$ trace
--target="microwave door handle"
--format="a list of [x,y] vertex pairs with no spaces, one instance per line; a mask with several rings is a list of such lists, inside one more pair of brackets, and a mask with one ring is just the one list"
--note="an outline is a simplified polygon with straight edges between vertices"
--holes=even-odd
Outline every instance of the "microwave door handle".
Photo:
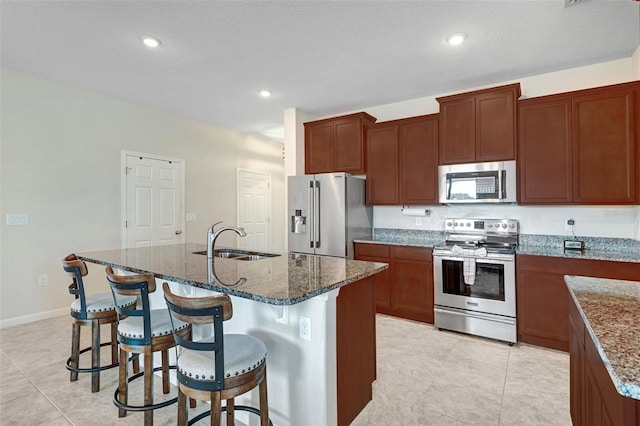
[[446,199],[449,200],[451,199],[452,179],[449,175],[448,173],[446,176]]
[[501,170],[499,176],[499,188],[500,192],[499,197],[501,199],[506,199],[506,187],[505,189],[506,183],[506,170]]
[[315,223],[314,225],[315,229],[315,248],[320,248],[321,244],[321,218],[320,214],[321,210],[321,204],[320,181],[315,181],[315,189],[314,193],[315,197],[315,219],[314,217]]

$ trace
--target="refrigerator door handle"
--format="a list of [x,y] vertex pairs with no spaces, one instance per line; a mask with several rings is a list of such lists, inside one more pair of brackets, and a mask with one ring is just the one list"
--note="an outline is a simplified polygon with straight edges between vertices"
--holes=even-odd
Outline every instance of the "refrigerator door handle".
[[321,228],[320,217],[320,209],[321,211],[320,205],[321,201],[320,192],[320,182],[315,180],[315,189],[314,193],[315,197],[314,204],[314,230],[315,248],[320,248],[321,244],[320,237],[321,233],[320,226]]
[[315,207],[314,200],[315,202],[314,191],[314,187],[315,181],[311,180],[309,182],[308,197],[309,215],[311,223],[309,225],[309,247],[314,249],[314,242],[315,234],[314,236],[315,226]]

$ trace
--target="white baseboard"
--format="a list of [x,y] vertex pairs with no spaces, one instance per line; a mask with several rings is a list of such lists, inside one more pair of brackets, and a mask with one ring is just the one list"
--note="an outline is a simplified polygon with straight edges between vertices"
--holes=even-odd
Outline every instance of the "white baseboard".
[[69,313],[69,307],[59,309],[28,315],[2,320],[0,320],[0,329],[29,323],[37,321],[56,317],[64,315]]

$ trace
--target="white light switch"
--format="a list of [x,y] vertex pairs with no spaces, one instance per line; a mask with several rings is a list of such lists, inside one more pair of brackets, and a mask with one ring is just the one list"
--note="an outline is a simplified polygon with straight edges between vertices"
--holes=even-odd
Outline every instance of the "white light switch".
[[196,221],[196,213],[187,213],[186,216],[186,221],[191,222]]
[[6,224],[9,226],[24,226],[28,225],[29,221],[28,214],[7,214],[6,217]]

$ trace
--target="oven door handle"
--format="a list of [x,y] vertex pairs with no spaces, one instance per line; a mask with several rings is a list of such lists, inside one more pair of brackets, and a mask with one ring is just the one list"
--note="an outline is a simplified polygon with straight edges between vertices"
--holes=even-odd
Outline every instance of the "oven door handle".
[[515,258],[508,257],[497,259],[488,259],[483,257],[469,256],[465,256],[463,255],[459,256],[437,255],[433,254],[434,260],[442,260],[461,261],[465,258],[474,259],[476,263],[497,264],[503,264],[506,262],[513,262]]
[[504,318],[506,319],[496,318],[494,315],[488,316],[483,315],[473,311],[459,312],[451,310],[447,310],[441,309],[434,307],[434,312],[466,317],[476,317],[474,318],[489,320],[510,325],[514,324],[514,318]]

